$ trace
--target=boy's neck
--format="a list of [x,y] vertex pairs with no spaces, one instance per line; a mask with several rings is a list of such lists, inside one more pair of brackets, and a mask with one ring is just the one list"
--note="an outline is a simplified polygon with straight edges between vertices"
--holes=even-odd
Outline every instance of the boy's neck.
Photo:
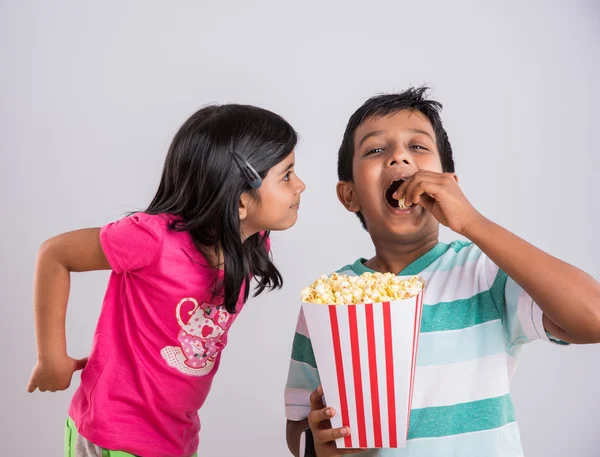
[[383,273],[388,272],[398,274],[410,264],[434,248],[439,243],[439,232],[436,231],[420,239],[406,244],[401,242],[391,243],[388,241],[382,242],[372,239],[375,246],[376,255],[365,262],[365,266],[373,270],[378,271]]

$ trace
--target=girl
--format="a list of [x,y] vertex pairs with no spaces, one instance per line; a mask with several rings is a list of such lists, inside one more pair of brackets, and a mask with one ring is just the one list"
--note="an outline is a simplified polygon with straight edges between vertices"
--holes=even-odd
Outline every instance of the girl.
[[[82,368],[81,383],[72,400],[67,421],[65,455],[71,457],[107,456],[184,457],[195,455],[199,441],[200,420],[197,413],[207,396],[232,324],[248,297],[251,278],[257,282],[256,295],[267,289],[281,288],[282,278],[269,256],[269,230],[285,230],[294,225],[304,184],[294,173],[294,150],[298,137],[288,122],[272,112],[252,106],[226,105],[205,107],[190,117],[176,134],[167,155],[159,188],[148,209],[100,228],[77,230],[49,239],[41,247],[37,261],[34,284],[34,304],[38,357],[27,390],[53,391],[68,389],[73,373]],[[65,320],[71,272],[112,269],[89,360],[74,360],[66,352]]]

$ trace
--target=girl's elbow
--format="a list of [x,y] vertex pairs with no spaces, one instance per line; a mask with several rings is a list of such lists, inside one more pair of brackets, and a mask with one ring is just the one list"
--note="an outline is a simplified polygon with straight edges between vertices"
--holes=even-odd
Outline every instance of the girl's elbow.
[[64,262],[60,255],[62,251],[59,241],[54,237],[46,240],[41,244],[38,250],[37,258],[37,262],[38,266],[41,265],[59,264],[64,267]]

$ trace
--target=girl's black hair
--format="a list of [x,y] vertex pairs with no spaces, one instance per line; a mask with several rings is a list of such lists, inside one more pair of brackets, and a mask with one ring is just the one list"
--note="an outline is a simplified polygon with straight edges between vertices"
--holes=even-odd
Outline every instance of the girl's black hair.
[[292,126],[279,115],[264,109],[248,105],[227,104],[204,107],[191,116],[181,127],[173,139],[166,158],[159,187],[146,212],[150,214],[170,214],[178,217],[169,227],[174,230],[188,232],[201,253],[212,252],[217,260],[223,258],[223,279],[214,283],[213,298],[221,296],[226,309],[231,313],[236,313],[236,306],[242,286],[244,303],[248,298],[251,278],[257,281],[255,296],[267,289],[281,288],[283,281],[281,274],[273,263],[266,244],[270,232],[257,233],[243,241],[240,229],[239,200],[242,193],[247,191],[257,196],[235,160],[233,151],[254,168],[263,179],[272,167],[284,160],[293,150],[297,142],[297,135]]

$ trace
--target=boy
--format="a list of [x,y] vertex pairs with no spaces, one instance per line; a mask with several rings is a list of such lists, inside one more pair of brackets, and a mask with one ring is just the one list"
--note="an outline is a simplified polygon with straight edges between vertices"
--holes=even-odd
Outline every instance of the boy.
[[[427,88],[423,87],[398,94],[375,96],[358,109],[349,120],[338,155],[338,198],[348,211],[355,212],[372,239],[377,254],[369,260],[360,259],[338,271],[343,274],[359,275],[367,271],[391,272],[403,275],[421,275],[426,282],[418,358],[407,447],[402,449],[368,451],[363,456],[415,457],[457,455],[464,457],[517,457],[523,454],[509,390],[516,359],[524,343],[539,339],[559,344],[600,342],[600,285],[587,274],[545,253],[482,216],[467,200],[458,185],[450,143],[439,116],[440,104],[426,98]],[[337,413],[333,407],[324,407],[319,379],[303,313],[298,320],[286,390],[287,442],[293,455],[327,457],[363,452],[359,450],[337,450],[334,440],[354,431],[346,427],[332,429],[328,419]],[[446,244],[438,242],[439,222],[472,241]]]

